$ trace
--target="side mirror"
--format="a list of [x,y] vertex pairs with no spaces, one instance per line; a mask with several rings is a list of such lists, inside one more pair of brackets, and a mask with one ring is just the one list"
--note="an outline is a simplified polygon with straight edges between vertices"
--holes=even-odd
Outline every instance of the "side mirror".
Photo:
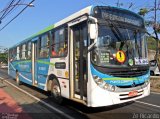
[[96,39],[97,33],[96,24],[90,24],[90,29],[89,27],[90,35],[90,39]]

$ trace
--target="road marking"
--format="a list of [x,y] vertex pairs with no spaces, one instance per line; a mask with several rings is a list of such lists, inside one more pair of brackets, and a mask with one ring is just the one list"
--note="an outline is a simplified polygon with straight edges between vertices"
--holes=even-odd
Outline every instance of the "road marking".
[[156,92],[150,92],[153,94],[159,94],[160,96],[160,93]]
[[139,101],[134,101],[142,104],[149,105],[155,107],[160,108],[160,106],[148,103]]
[[[53,110],[59,113],[69,119],[75,119],[69,115],[66,114],[60,110],[59,110],[45,102],[38,98],[34,96],[22,89],[18,87],[6,80],[5,81],[5,82],[14,87],[20,91],[28,95],[41,103]],[[5,79],[1,77],[0,77],[0,79]]]

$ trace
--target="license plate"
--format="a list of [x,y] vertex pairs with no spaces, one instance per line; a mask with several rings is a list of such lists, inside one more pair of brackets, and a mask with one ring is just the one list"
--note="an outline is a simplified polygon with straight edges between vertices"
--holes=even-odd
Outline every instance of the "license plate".
[[129,92],[128,96],[130,97],[137,96],[138,92],[139,91],[132,91],[130,92]]

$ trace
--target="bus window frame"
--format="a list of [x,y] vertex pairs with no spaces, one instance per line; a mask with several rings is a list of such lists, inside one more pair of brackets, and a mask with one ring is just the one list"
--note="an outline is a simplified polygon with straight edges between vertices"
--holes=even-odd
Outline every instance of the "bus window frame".
[[[37,39],[37,52],[36,50],[37,55],[37,59],[48,59],[50,56],[50,44],[51,40],[49,31],[47,32],[46,32],[38,36],[37,37],[38,41]],[[42,47],[41,46],[40,47],[41,43],[40,44],[42,36],[46,36],[44,35],[48,35],[49,40],[48,47],[47,45]],[[46,57],[40,57],[40,49],[43,48],[44,48],[47,47],[49,51],[48,52],[48,56]]]
[[[22,45],[21,43],[21,56],[20,60],[27,60],[26,54],[27,48],[27,43],[23,43]],[[25,57],[26,58],[22,59],[22,54],[25,53],[24,57],[25,55]],[[23,47],[25,44],[25,50],[23,52]]]
[[[15,53],[14,55],[14,49],[16,48],[13,47],[9,49],[9,62],[15,61],[15,56],[14,58]],[[12,60],[11,61],[11,59],[12,59]]]
[[[22,59],[20,58],[20,53],[22,52],[20,50],[21,48],[20,48],[21,47],[21,44],[16,46],[16,60],[15,61],[20,61]],[[17,47],[19,49],[19,52],[17,51]],[[19,56],[19,60],[17,56]],[[19,55],[18,55],[19,54]]]
[[[32,41],[30,40],[26,42],[26,60],[31,60],[32,58]],[[28,52],[30,51],[30,55],[31,55],[29,59],[28,56]],[[28,48],[29,42],[31,45],[30,44],[30,49],[29,51]]]
[[[50,33],[51,34],[50,37],[51,35],[50,46],[50,57],[53,58],[64,58],[68,56],[68,51],[69,53],[68,48],[69,48],[68,44],[69,46],[68,33],[68,28],[66,23],[65,25],[63,25],[54,29],[52,29]],[[67,49],[67,51],[65,55],[61,56],[53,56],[52,53],[52,49],[53,45],[62,44],[60,43],[65,43],[66,41],[67,45],[66,43],[67,47],[66,51]],[[60,30],[63,29],[64,29],[64,36],[65,40],[60,42],[54,43],[53,42],[53,41],[55,37],[55,32]]]

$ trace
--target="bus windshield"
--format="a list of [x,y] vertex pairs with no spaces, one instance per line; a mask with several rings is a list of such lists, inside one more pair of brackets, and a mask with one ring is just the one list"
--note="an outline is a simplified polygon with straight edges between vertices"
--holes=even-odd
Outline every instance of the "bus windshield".
[[128,28],[118,26],[108,25],[102,25],[102,24],[98,26],[98,36],[96,44],[91,53],[92,54],[91,59],[94,64],[100,66],[126,66],[131,65],[129,66],[142,65],[148,65],[147,54],[147,50],[146,41],[145,32],[134,28],[135,29],[129,29],[129,27],[126,27]]

